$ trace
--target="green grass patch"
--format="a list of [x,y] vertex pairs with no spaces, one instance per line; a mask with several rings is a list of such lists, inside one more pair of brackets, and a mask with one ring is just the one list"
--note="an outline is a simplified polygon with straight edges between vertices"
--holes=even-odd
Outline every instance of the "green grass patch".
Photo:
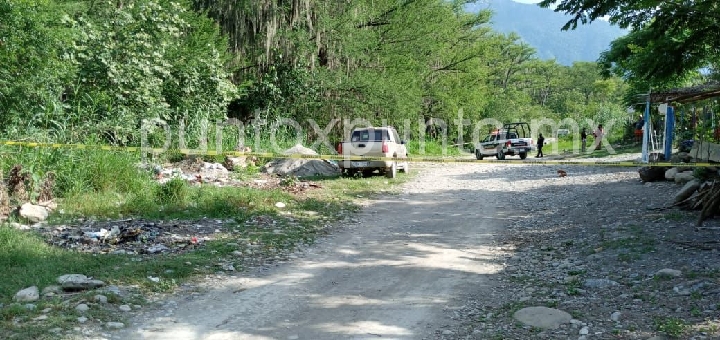
[[566,283],[566,293],[570,296],[576,296],[580,295],[580,291],[582,284],[579,278],[575,278]]
[[412,179],[414,175],[411,170],[411,174],[398,173],[396,179],[390,179],[378,174],[375,174],[369,177],[344,177],[322,178],[316,178],[315,180],[322,185],[324,190],[313,192],[312,197],[322,200],[344,200],[360,198],[369,198],[379,194],[392,194],[396,193],[395,188],[404,183]]
[[[546,145],[543,149],[544,153],[550,155],[572,155],[578,158],[600,158],[624,154],[641,152],[641,146],[633,144],[615,146],[611,146],[614,153],[610,153],[604,143],[599,150],[594,150],[588,153],[582,153],[580,141],[575,146],[575,143],[572,139],[560,139],[557,143]],[[593,146],[592,142],[594,141],[589,137],[586,147],[588,151]]]
[[684,335],[688,327],[686,323],[682,320],[677,318],[656,318],[654,321],[655,326],[657,331],[662,332],[671,337],[675,338],[679,338]]
[[242,187],[217,187],[209,185],[196,187],[192,187],[183,181],[178,180],[160,184],[153,182],[148,182],[146,190],[125,195],[114,192],[93,192],[74,195],[63,201],[65,215],[71,217],[88,216],[114,218],[133,216],[155,219],[163,219],[174,218],[187,219],[204,217],[211,218],[234,218],[241,221],[253,214],[265,214],[276,213],[275,203],[280,202],[285,203],[288,209],[296,208],[297,200],[293,195],[278,189],[264,190]]
[[626,229],[631,233],[628,236],[610,240],[606,240],[601,243],[602,249],[614,250],[618,251],[618,260],[624,262],[632,262],[640,259],[642,255],[656,251],[656,240],[650,236],[645,234],[641,227],[635,226],[631,226]]
[[664,215],[665,219],[672,221],[678,221],[688,220],[692,219],[686,214],[681,213],[683,212],[671,212]]
[[408,141],[407,146],[410,157],[425,156],[459,156],[461,153],[461,148],[447,144],[443,145],[443,143],[429,139],[423,143],[417,140],[412,140]]
[[[392,194],[396,185],[401,184],[412,178],[412,174],[399,173],[397,178],[391,179],[378,175],[367,178],[312,178],[323,188],[309,190],[299,196],[283,190],[293,186],[299,179],[286,179],[278,189],[257,189],[246,187],[219,187],[208,185],[193,186],[176,179],[161,185],[152,179],[151,172],[138,169],[139,158],[138,154],[84,150],[27,149],[20,153],[4,154],[0,168],[6,173],[13,164],[22,164],[25,170],[37,177],[53,171],[58,181],[54,193],[60,205],[49,220],[50,224],[71,224],[78,218],[144,218],[152,220],[176,219],[194,221],[204,218],[216,218],[235,222],[223,223],[213,241],[205,242],[196,249],[179,254],[139,255],[82,253],[49,245],[42,236],[30,231],[21,231],[4,225],[0,227],[0,269],[4,273],[0,285],[0,302],[7,306],[0,310],[0,338],[19,339],[53,339],[62,335],[49,332],[54,328],[71,329],[79,315],[72,309],[83,297],[65,297],[65,304],[55,299],[41,298],[35,310],[27,310],[21,305],[12,305],[12,298],[18,290],[35,285],[40,289],[54,284],[59,275],[75,273],[87,275],[118,286],[137,285],[141,291],[168,292],[199,275],[220,271],[219,262],[231,262],[238,271],[247,263],[232,252],[244,251],[246,258],[261,256],[273,257],[283,250],[290,250],[301,244],[311,244],[319,234],[327,232],[326,225],[358,210],[355,199],[372,197],[380,193]],[[255,216],[267,216],[278,222],[271,228],[244,224]],[[258,174],[258,167],[250,167],[232,174],[238,179],[252,181]],[[54,308],[45,321],[32,321],[46,306]],[[92,308],[91,317],[111,322],[105,311]],[[237,244],[252,244],[252,253],[245,252],[249,249]],[[149,281],[148,276],[161,278],[159,282]],[[283,208],[276,207],[277,201],[286,204]],[[292,220],[280,212],[291,212]]]

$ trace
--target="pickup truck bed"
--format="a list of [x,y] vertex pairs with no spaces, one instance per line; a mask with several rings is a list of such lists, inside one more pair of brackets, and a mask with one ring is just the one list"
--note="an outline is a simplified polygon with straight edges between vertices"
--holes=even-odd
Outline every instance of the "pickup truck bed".
[[[353,130],[350,137],[350,141],[344,141],[338,144],[338,155],[356,156],[376,158],[393,158],[400,159],[407,158],[407,149],[405,143],[399,139],[399,136],[393,127],[379,127],[375,128],[363,128]],[[397,163],[399,161],[381,160],[342,160],[337,163],[343,173],[351,176],[359,173],[368,176],[377,171],[389,178],[395,178],[397,171],[409,172],[409,166],[408,162]]]

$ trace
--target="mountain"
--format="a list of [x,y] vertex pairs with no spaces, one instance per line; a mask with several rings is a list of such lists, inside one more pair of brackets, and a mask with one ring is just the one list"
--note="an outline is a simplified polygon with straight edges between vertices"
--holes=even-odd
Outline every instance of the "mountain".
[[496,31],[504,33],[515,32],[527,43],[536,49],[538,57],[542,59],[555,59],[559,64],[570,65],[575,61],[597,61],[601,53],[609,48],[611,42],[627,33],[627,31],[601,20],[585,25],[579,25],[575,30],[561,31],[562,26],[568,21],[569,17],[562,13],[557,13],[548,8],[542,8],[535,4],[520,3],[510,0],[485,0],[472,4],[468,4],[466,10],[474,13],[484,9],[489,9],[493,11],[491,22],[492,26]]

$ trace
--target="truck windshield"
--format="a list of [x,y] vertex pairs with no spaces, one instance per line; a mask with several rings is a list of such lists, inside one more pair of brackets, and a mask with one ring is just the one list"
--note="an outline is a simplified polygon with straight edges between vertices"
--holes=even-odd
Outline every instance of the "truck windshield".
[[378,141],[389,140],[388,134],[387,130],[373,130],[369,129],[367,130],[360,130],[354,131],[351,137],[351,142],[361,142]]

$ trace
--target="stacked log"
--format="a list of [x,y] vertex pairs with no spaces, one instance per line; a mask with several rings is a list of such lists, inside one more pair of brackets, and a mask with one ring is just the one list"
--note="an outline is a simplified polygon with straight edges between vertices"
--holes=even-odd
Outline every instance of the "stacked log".
[[[673,206],[686,210],[698,211],[699,213],[696,223],[697,227],[702,226],[703,222],[708,219],[720,214],[720,175],[718,167],[711,166],[707,167],[691,167],[692,163],[701,162],[712,162],[712,160],[701,157],[697,159],[691,156],[692,152],[679,152],[671,156],[670,162],[679,165],[674,167],[648,166],[638,170],[641,180],[645,182],[666,181],[673,181],[684,186],[675,194]],[[682,166],[685,162],[689,166]]]

